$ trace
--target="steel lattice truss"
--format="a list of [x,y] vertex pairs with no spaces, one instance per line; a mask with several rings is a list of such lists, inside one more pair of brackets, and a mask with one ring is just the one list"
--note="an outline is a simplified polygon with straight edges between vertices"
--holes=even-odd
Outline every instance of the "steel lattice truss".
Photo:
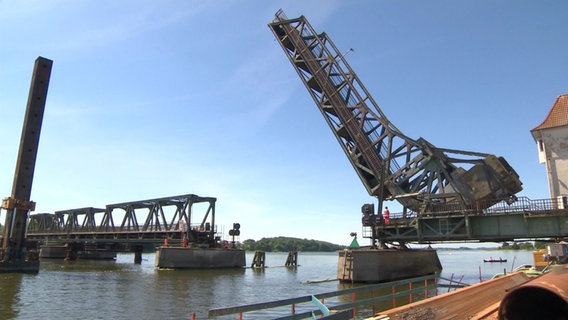
[[[325,33],[318,34],[303,16],[290,20],[280,10],[269,26],[335,135],[370,195],[376,196],[380,199],[396,199],[406,207],[416,211],[428,211],[428,202],[468,206],[487,207],[522,190],[518,176],[505,160],[488,154],[437,148],[422,138],[415,140],[406,136],[388,120],[335,45]],[[469,166],[470,170],[463,169],[458,164]]]
[[[188,227],[194,227],[201,230],[215,228],[215,207],[216,197],[202,197],[192,194],[107,205],[105,209],[90,207],[58,211],[53,214],[40,214],[30,215],[27,232],[29,237],[64,237],[71,236],[75,238],[120,239],[144,240],[157,239],[163,239],[164,236],[178,238],[181,232],[180,223]],[[206,203],[207,207],[202,217],[196,217],[193,206],[197,203]],[[213,240],[215,232],[207,232],[209,240]]]

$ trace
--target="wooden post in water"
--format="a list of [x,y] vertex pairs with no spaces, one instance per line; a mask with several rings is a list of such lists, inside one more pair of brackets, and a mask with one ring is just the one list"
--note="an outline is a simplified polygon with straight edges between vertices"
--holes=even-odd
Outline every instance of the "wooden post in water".
[[295,250],[288,252],[288,256],[285,265],[287,267],[297,267],[297,251]]
[[254,257],[253,256],[253,261],[251,267],[252,268],[264,268],[265,266],[265,252],[263,251],[256,251]]

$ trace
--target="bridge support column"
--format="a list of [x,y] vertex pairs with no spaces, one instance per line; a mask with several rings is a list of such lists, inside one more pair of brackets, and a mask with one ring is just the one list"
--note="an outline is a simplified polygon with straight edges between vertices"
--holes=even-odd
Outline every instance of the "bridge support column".
[[135,245],[133,245],[132,249],[134,252],[134,263],[137,264],[141,264],[142,262],[142,257],[143,245],[139,244]]
[[65,245],[66,251],[65,249],[66,253],[65,260],[73,261],[77,259],[77,255],[78,247],[76,243],[66,243]]
[[37,251],[27,251],[26,236],[27,222],[30,211],[35,210],[35,204],[30,199],[38,147],[52,65],[52,61],[42,57],[38,57],[35,62],[22,131],[11,196],[2,200],[1,209],[7,210],[3,238],[0,249],[0,273],[11,272],[38,273],[40,264]]

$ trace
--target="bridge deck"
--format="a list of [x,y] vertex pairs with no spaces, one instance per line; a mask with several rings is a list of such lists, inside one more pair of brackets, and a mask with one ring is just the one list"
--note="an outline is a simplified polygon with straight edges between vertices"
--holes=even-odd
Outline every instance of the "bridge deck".
[[[568,237],[568,207],[563,199],[530,200],[525,197],[512,204],[502,203],[491,208],[479,211],[469,209],[463,210],[442,210],[419,214],[391,214],[389,224],[377,223],[375,228],[379,238],[386,241],[419,242],[468,241],[489,241],[494,242],[511,241],[517,239],[556,239]],[[370,237],[372,226],[364,230],[364,237]]]
[[[160,243],[164,238],[181,240],[184,234],[183,230],[192,229],[197,233],[208,228],[214,228],[214,210],[215,198],[186,195],[180,196],[109,205],[104,209],[90,207],[56,212],[55,214],[39,214],[31,216],[27,235],[28,239],[50,242],[84,241],[104,243],[114,242],[125,243]],[[482,211],[477,211],[472,209],[438,208],[435,212],[403,214],[391,214],[389,224],[378,223],[375,227],[379,238],[386,241],[413,242],[474,241],[490,241],[499,242],[520,239],[555,239],[568,237],[568,205],[559,199],[530,200],[525,197],[511,204],[503,203]],[[193,205],[202,202],[206,204],[204,218],[195,223]],[[363,237],[370,237],[372,226],[364,229]]]
[[[27,234],[28,239],[51,243],[79,242],[84,241],[102,243],[157,243],[162,242],[164,238],[181,240],[185,234],[197,237],[211,234],[211,230],[215,231],[215,206],[216,198],[210,197],[202,197],[192,194],[107,205],[105,209],[90,207],[58,211],[53,214],[46,213],[31,215],[29,219]],[[199,212],[203,216],[196,216]]]

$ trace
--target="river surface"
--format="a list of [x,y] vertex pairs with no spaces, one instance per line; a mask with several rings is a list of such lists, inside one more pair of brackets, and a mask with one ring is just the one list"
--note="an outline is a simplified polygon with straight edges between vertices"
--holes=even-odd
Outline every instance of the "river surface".
[[[336,278],[337,262],[337,253],[315,253],[299,252],[298,257],[299,268],[293,269],[283,267],[288,253],[266,253],[266,270],[245,269],[233,270],[154,270],[154,254],[144,254],[142,264],[135,266],[133,254],[119,254],[116,261],[76,261],[42,260],[39,275],[0,274],[0,319],[190,319],[195,312],[196,319],[207,319],[208,310],[217,308],[277,300],[346,289],[351,285],[332,281],[307,284],[308,281]],[[488,279],[506,269],[508,273],[513,266],[533,263],[532,251],[472,250],[437,250],[444,269],[441,276],[472,284]],[[507,258],[507,263],[484,263],[483,258]],[[245,313],[244,319],[269,318],[266,314],[248,317]],[[358,313],[358,318],[372,315],[364,310]],[[253,253],[247,253],[247,264],[251,264]]]

